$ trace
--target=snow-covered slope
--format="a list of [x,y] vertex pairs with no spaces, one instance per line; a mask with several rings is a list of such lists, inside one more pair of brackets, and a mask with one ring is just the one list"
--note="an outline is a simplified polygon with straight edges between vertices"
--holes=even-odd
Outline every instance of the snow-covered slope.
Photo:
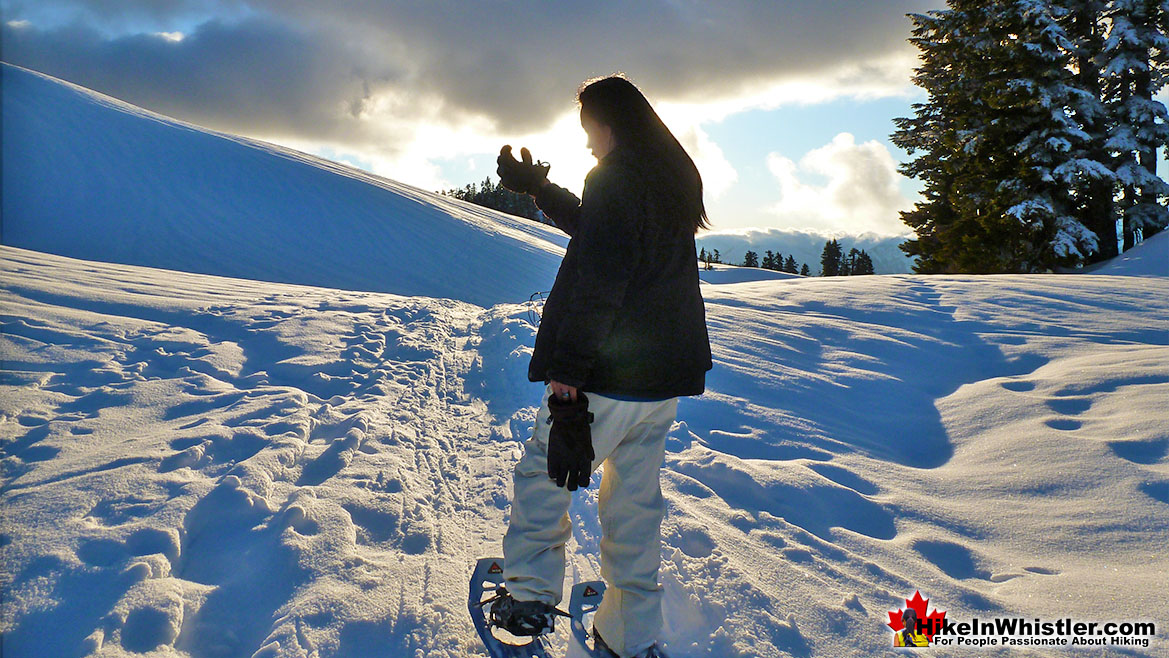
[[[62,656],[481,656],[464,609],[466,580],[476,557],[499,552],[509,508],[510,471],[530,430],[541,389],[524,378],[534,334],[524,305],[475,306],[450,300],[279,285],[73,260],[4,246],[0,405],[4,656]],[[954,619],[1016,614],[1029,618],[1151,619],[1165,626],[1164,592],[1169,586],[1169,477],[1163,407],[1169,393],[1169,290],[1164,277],[1054,276],[981,277],[890,276],[769,281],[704,287],[715,356],[707,395],[684,400],[668,442],[664,565],[667,635],[675,657],[877,656],[890,645],[887,615],[918,589]],[[572,578],[595,578],[598,537],[595,484],[573,504]],[[1162,656],[1169,648],[1163,635],[1123,655]],[[1065,655],[1063,649],[978,655]]]
[[1169,277],[1169,231],[1162,231],[1139,245],[1135,246],[1123,254],[1106,262],[1091,267],[1089,271],[1096,274]]
[[277,146],[200,129],[19,67],[2,64],[3,244],[86,259],[272,281],[412,295],[433,295],[484,304],[526,300],[534,291],[546,290],[563,253],[563,237],[548,227],[436,195]]
[[700,266],[699,277],[703,283],[712,284],[718,284],[741,283],[755,281],[783,280],[801,278],[797,275],[760,268],[732,266],[721,264],[712,264],[711,269],[707,270]]

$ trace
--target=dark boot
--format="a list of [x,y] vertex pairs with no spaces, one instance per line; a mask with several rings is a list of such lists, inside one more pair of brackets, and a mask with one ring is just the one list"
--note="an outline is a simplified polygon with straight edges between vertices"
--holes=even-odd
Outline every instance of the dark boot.
[[539,601],[521,601],[514,599],[506,589],[500,586],[498,595],[492,600],[488,615],[490,625],[500,628],[517,637],[542,635],[553,631],[555,616],[566,615],[553,606]]
[[[619,658],[618,654],[612,651],[604,641],[594,626],[591,631],[597,650],[606,651],[611,658]],[[632,656],[632,658],[659,658],[663,655],[657,649],[656,644]]]
[[616,653],[610,649],[594,626],[591,631],[591,634],[594,640],[595,645],[598,651],[607,652],[607,655],[613,658],[619,658]]

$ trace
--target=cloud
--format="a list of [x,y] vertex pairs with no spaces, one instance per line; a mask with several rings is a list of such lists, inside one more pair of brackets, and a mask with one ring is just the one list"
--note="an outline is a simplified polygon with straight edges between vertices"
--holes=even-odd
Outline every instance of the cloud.
[[[913,202],[902,194],[899,187],[900,175],[896,169],[896,163],[886,147],[875,140],[856,145],[854,135],[840,132],[829,144],[806,153],[797,163],[777,153],[768,155],[768,168],[778,182],[781,199],[771,208],[786,226],[826,231],[873,232],[883,234],[904,234],[907,230],[898,213],[911,207]],[[824,182],[808,182],[812,178]]]
[[571,150],[548,152],[560,172],[583,173],[590,165],[581,151],[572,101],[581,80],[618,71],[627,72],[659,109],[672,105],[674,119],[666,119],[700,165],[711,199],[733,184],[738,174],[700,126],[746,108],[825,100],[839,94],[879,96],[906,90],[914,51],[905,41],[910,25],[903,13],[929,8],[935,0],[829,0],[779,3],[748,0],[708,3],[674,0],[571,2],[524,0],[507,3],[471,3],[454,0],[345,0],[333,3],[314,0],[8,0],[0,45],[3,60],[62,78],[165,114],[212,128],[372,163],[375,171],[427,187],[442,186],[435,161],[491,152],[503,141],[531,140],[571,146]]
[[704,197],[708,201],[721,197],[738,179],[738,173],[725,156],[722,150],[696,123],[682,123],[683,129],[672,131],[694,161],[702,176]]
[[[633,4],[614,0],[584,3],[531,0],[505,4],[366,0],[326,3],[315,0],[255,0],[244,5],[234,0],[59,0],[37,10],[33,4],[13,4],[8,15],[33,17],[26,39],[5,45],[5,60],[37,59],[44,72],[86,85],[99,80],[108,92],[114,76],[126,100],[138,104],[169,99],[205,113],[217,96],[204,86],[184,93],[183,83],[189,79],[220,80],[240,95],[253,82],[256,97],[275,92],[273,103],[314,89],[320,104],[333,104],[330,120],[322,126],[318,116],[291,117],[301,133],[324,132],[360,118],[360,111],[346,119],[341,110],[366,107],[360,102],[380,93],[432,100],[446,113],[485,116],[506,132],[529,132],[551,125],[565,109],[582,79],[619,70],[627,71],[655,100],[703,102],[754,93],[787,79],[831,79],[842,71],[877,66],[892,53],[908,53],[906,11],[928,7],[926,0],[843,0],[791,3],[740,1],[701,3],[660,0]],[[187,38],[166,45],[145,35],[182,32]],[[182,27],[201,13],[212,20],[193,31]],[[95,69],[94,62],[123,65],[102,76]],[[240,123],[262,104],[243,105]]]
[[190,33],[172,32],[137,33],[109,39],[91,27],[76,24],[45,31],[34,26],[4,27],[3,57],[5,61],[55,75],[147,108],[184,119],[247,134],[305,134],[344,139],[363,135],[362,118],[374,100],[373,88],[401,78],[405,74],[386,65],[376,73],[355,63],[362,59],[356,47],[325,40],[297,26],[270,20],[248,19],[233,25],[214,20],[203,23]]

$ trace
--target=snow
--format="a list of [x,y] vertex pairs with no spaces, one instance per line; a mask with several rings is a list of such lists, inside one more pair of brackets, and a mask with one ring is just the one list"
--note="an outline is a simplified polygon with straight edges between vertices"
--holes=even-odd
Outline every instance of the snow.
[[534,292],[546,289],[558,266],[566,240],[549,227],[399,184],[349,167],[272,145],[200,129],[19,67],[3,64],[3,161],[22,164],[3,168],[4,243],[71,257],[262,280],[411,295],[427,294],[484,304],[525,300]]
[[1085,269],[1091,273],[1100,274],[1151,277],[1169,277],[1169,231],[1162,231],[1110,261]]
[[[222,152],[215,168],[235,171],[256,186],[199,200],[201,212],[233,213],[268,207],[264,229],[278,237],[308,227],[249,168],[298,176],[296,188],[338,205],[376,198],[389,226],[407,228],[384,239],[353,228],[314,235],[315,250],[354,255],[378,239],[415,258],[398,273],[404,294],[274,283],[296,246],[290,237],[276,255],[240,248],[214,267],[251,267],[252,279],[71,258],[9,245],[9,107],[20,103],[79,117],[99,97],[29,74],[10,88],[13,70],[5,66],[5,246],[0,247],[0,510],[0,625],[4,656],[482,657],[465,609],[467,580],[477,557],[498,554],[510,507],[510,472],[530,431],[542,387],[525,381],[535,330],[520,291],[548,287],[559,247],[517,222],[492,231],[493,215],[251,142]],[[887,617],[917,590],[952,618],[1007,616],[1156,621],[1160,633],[1148,648],[1076,651],[1075,655],[1166,655],[1164,592],[1169,588],[1169,440],[1162,411],[1169,392],[1169,285],[1164,234],[1089,275],[796,277],[703,285],[715,363],[705,396],[684,399],[667,443],[663,564],[667,641],[675,657],[880,656],[892,644]],[[162,211],[195,195],[141,184],[118,189],[139,222],[176,228],[167,252],[196,254],[210,245],[183,208]],[[573,499],[569,574],[575,581],[596,578],[599,536],[595,484]],[[192,145],[226,139],[118,105],[106,105],[129,139],[148,124],[171,157],[207,155]],[[115,185],[159,174],[145,146],[119,161],[119,177],[85,176],[77,185]],[[416,241],[442,238],[455,246],[474,279],[436,270]],[[58,221],[76,227],[107,222],[101,194],[90,194],[88,215],[67,199]],[[66,170],[98,142],[79,127],[54,160]],[[1063,656],[1067,649],[1012,649],[976,655]],[[547,280],[506,263],[540,262],[551,258]],[[935,647],[929,655],[975,655]]]
[[704,265],[700,264],[699,277],[702,282],[709,284],[716,284],[739,283],[754,281],[781,280],[800,278],[800,275],[759,268],[753,268],[727,265],[723,264],[711,264],[711,270],[704,269]]

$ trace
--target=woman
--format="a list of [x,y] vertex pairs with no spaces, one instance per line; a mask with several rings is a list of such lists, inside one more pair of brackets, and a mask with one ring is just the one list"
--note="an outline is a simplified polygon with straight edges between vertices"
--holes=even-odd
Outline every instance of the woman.
[[591,472],[606,463],[599,494],[602,576],[609,587],[594,618],[594,637],[617,656],[656,656],[655,641],[662,624],[660,587],[657,578],[660,561],[660,526],[665,507],[659,481],[665,438],[675,418],[678,397],[702,394],[711,359],[693,235],[707,225],[700,176],[695,165],[637,88],[623,77],[609,77],[585,85],[578,95],[582,126],[598,165],[588,174],[581,199],[546,180],[548,165],[533,162],[525,148],[522,162],[515,160],[508,145],[501,150],[498,172],[504,187],[532,195],[540,209],[572,238],[544,308],[529,369],[529,379],[548,384],[533,434],[515,471],[511,521],[504,540],[506,594],[491,607],[492,622],[515,634],[536,635],[551,631],[554,607],[561,599],[565,568],[565,544],[571,533],[567,514],[573,490],[588,483]]

